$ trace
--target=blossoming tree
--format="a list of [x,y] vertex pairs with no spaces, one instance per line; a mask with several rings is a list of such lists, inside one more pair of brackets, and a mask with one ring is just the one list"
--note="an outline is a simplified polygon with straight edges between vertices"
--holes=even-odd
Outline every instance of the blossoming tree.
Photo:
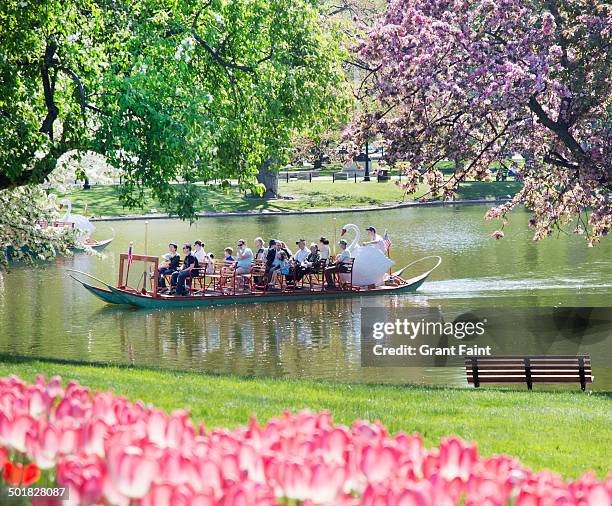
[[[507,169],[513,155],[521,155],[525,164],[520,170],[525,186],[510,202],[489,211],[488,218],[502,218],[520,202],[533,212],[529,223],[535,230],[535,239],[543,238],[573,221],[577,232],[586,232],[591,244],[610,231],[612,216],[610,201],[612,155],[610,150],[611,64],[612,13],[609,3],[597,0],[554,0],[527,2],[516,0],[394,0],[354,47],[358,56],[368,64],[367,91],[377,107],[363,113],[345,133],[355,149],[365,138],[380,134],[385,140],[388,161],[408,161],[406,191],[415,192],[420,177],[424,177],[434,195],[450,198],[460,182],[468,178],[487,179],[494,161]],[[436,166],[443,159],[456,161],[455,174],[446,180]]]

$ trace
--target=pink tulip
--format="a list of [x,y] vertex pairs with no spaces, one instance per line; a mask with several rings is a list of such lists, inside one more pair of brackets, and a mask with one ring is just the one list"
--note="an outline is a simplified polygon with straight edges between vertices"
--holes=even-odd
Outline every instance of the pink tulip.
[[265,481],[264,466],[262,457],[257,452],[253,446],[244,443],[240,448],[238,455],[238,461],[240,470],[246,473],[250,481],[258,483],[262,483]]
[[59,452],[65,455],[71,455],[78,452],[82,443],[82,430],[77,424],[79,419],[69,418],[62,419],[60,422],[55,423],[59,430],[60,439],[59,442]]
[[184,442],[185,438],[193,438],[195,434],[193,426],[188,418],[188,412],[185,410],[174,411],[168,421],[166,432],[166,444],[171,447],[178,448]]
[[321,463],[314,466],[310,482],[310,488],[308,496],[316,503],[321,504],[328,504],[335,500],[342,491],[347,475],[345,468],[340,466]]
[[166,447],[166,432],[168,423],[167,420],[167,416],[162,410],[154,409],[150,411],[147,421],[147,436],[150,441],[161,447]]
[[29,413],[34,419],[48,412],[52,404],[53,400],[49,395],[46,389],[42,386],[36,386],[31,389],[29,401]]
[[[474,445],[453,437],[442,438],[439,448],[425,450],[420,434],[390,436],[382,425],[357,420],[350,429],[333,425],[329,413],[286,413],[262,426],[252,419],[247,427],[232,430],[218,429],[205,433],[201,426],[196,431],[185,410],[171,414],[107,393],[93,393],[72,381],[63,391],[57,378],[46,385],[40,376],[33,387],[14,377],[0,379],[0,462],[8,480],[16,480],[28,470],[29,479],[38,478],[40,471],[55,470],[58,485],[70,487],[70,504],[99,504],[154,506],[270,506],[279,500],[300,501],[303,506],[379,506],[505,506],[514,499],[516,506],[570,505],[591,506],[610,505],[612,494],[612,476],[603,482],[591,471],[572,483],[550,472],[534,473],[521,466],[518,460],[503,455],[481,459]],[[8,450],[24,453],[25,464],[8,462]],[[59,396],[57,404],[48,400]]]
[[326,455],[326,460],[341,463],[346,460],[346,455],[349,450],[350,436],[346,430],[347,429],[336,427],[323,435],[322,448]]
[[[221,506],[276,506],[277,504],[271,489],[265,485],[257,484],[247,481],[241,483],[230,487],[223,498],[218,504]],[[206,506],[211,503],[205,503],[204,506]]]
[[46,385],[47,393],[52,399],[64,397],[64,391],[61,385],[61,377],[57,376],[53,376]]
[[361,469],[370,483],[379,483],[391,478],[394,470],[397,468],[397,456],[395,450],[389,447],[367,447],[364,451],[361,465]]
[[84,452],[88,454],[94,454],[104,458],[105,452],[105,440],[110,430],[106,423],[101,420],[90,420],[83,424],[82,431],[82,443]]
[[70,504],[88,506],[86,505],[96,504],[101,500],[105,475],[104,463],[97,456],[91,455],[73,455],[64,458],[59,461],[57,468],[57,479],[59,486],[69,487],[69,492]]
[[471,470],[478,457],[475,445],[468,445],[456,437],[445,438],[441,441],[439,457],[441,475],[447,480],[452,480],[458,476],[464,483],[469,478]]
[[587,506],[612,506],[612,496],[608,490],[601,484],[597,484],[590,489],[586,498],[586,502]]
[[46,470],[55,467],[60,447],[60,437],[55,426],[48,424],[45,420],[41,420],[26,434],[26,444],[27,452],[40,469]]
[[141,506],[172,506],[172,497],[174,490],[174,486],[167,484],[161,484],[159,485],[153,485],[145,497],[144,496],[141,502]]
[[28,415],[16,415],[13,419],[2,412],[0,412],[0,445],[16,451],[22,453],[26,452],[26,434],[35,427],[35,421]]
[[119,492],[129,498],[136,499],[142,498],[148,491],[159,469],[158,463],[146,457],[142,448],[135,446],[128,446],[126,447],[111,447],[107,454],[107,464],[108,474],[111,479],[116,485]]

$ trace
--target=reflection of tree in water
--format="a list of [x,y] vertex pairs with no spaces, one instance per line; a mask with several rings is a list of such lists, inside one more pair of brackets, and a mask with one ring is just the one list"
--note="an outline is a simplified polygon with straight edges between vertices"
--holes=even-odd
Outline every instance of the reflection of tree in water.
[[212,307],[196,310],[156,311],[152,312],[124,310],[112,312],[123,357],[127,358],[128,343],[131,343],[136,363],[165,367],[247,375],[293,376],[300,377],[336,377],[346,379],[347,370],[358,370],[358,320],[359,302],[348,298],[329,301],[296,302],[281,304],[255,304]]

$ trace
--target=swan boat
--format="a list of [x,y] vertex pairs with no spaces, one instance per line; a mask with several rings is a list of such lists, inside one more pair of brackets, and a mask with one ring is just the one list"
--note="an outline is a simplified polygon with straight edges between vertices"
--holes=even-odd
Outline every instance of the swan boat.
[[[120,254],[119,282],[115,287],[84,272],[72,270],[70,276],[79,283],[89,292],[106,303],[120,305],[126,305],[149,309],[195,308],[218,305],[270,302],[298,301],[398,294],[415,292],[441,263],[442,259],[438,256],[428,256],[415,261],[398,271],[387,275],[384,285],[368,287],[353,286],[331,290],[324,290],[319,286],[314,287],[307,285],[301,288],[288,288],[284,290],[249,290],[226,293],[222,291],[206,290],[202,292],[184,296],[169,295],[158,293],[157,286],[158,258],[144,255],[133,255],[129,261],[127,254]],[[155,285],[151,290],[134,288],[127,285],[129,267],[132,261],[141,261],[145,263],[144,279],[152,277]],[[402,273],[413,265],[429,259],[436,259],[435,266],[411,278],[403,278]],[[152,276],[147,275],[146,263],[153,263]],[[82,275],[94,281],[100,286],[81,280]]]
[[84,216],[72,213],[72,202],[68,199],[63,199],[60,203],[59,208],[67,207],[66,212],[59,222],[55,222],[52,226],[70,226],[82,233],[79,235],[77,244],[69,248],[72,252],[85,252],[87,247],[97,251],[101,251],[113,241],[114,236],[108,239],[100,240],[94,240],[91,237],[96,227]]

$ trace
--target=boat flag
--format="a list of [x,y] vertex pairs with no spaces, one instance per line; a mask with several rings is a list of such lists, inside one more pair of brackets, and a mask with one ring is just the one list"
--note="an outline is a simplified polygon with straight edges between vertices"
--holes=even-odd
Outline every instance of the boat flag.
[[387,252],[388,254],[391,244],[392,244],[388,233],[386,229],[384,235],[383,239],[384,245]]

